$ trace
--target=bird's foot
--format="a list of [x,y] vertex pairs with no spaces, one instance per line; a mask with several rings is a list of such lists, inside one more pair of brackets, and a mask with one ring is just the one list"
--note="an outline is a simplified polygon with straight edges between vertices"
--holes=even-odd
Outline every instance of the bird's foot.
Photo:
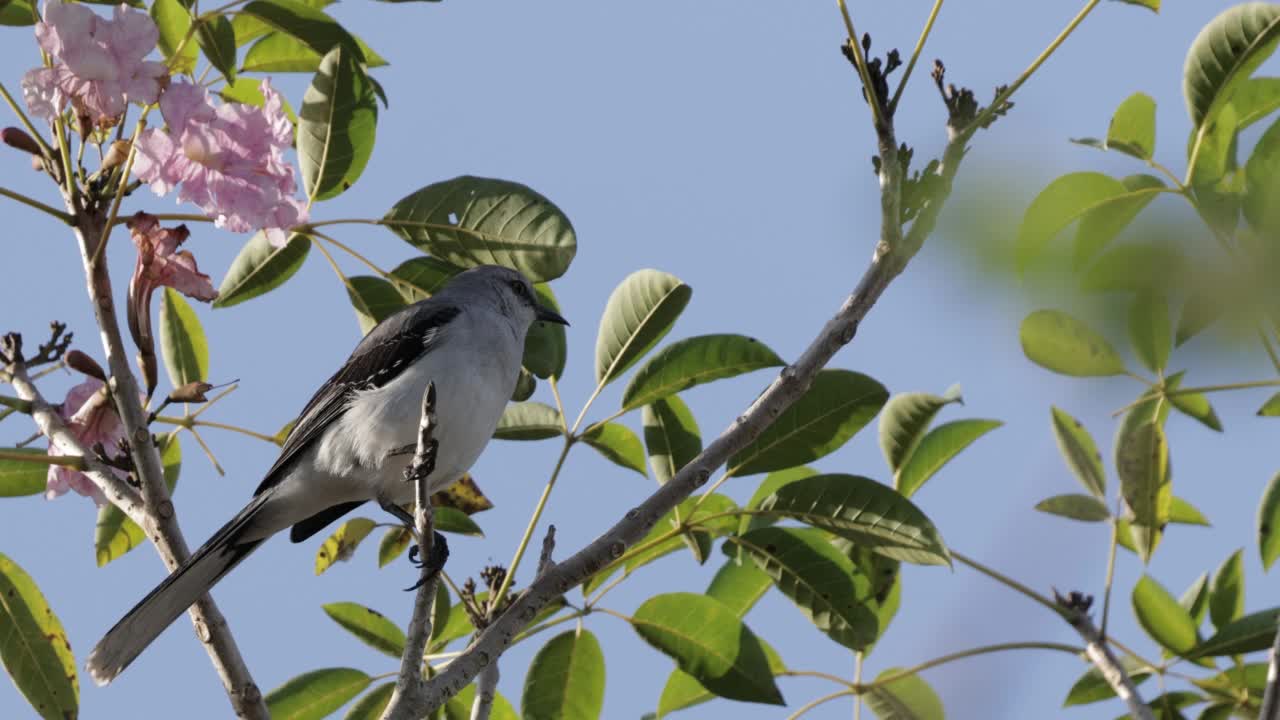
[[409,560],[414,566],[423,570],[420,579],[405,591],[412,591],[417,589],[428,580],[436,576],[443,568],[449,556],[449,550],[446,538],[440,532],[433,532],[433,540],[429,556],[423,561],[419,559],[419,544],[411,545],[409,552]]

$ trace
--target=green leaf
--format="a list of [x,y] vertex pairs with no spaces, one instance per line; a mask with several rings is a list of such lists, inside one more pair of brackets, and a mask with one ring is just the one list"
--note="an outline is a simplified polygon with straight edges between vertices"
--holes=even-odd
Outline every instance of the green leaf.
[[1121,2],[1146,8],[1158,13],[1160,9],[1160,0],[1120,0]]
[[772,350],[753,338],[731,334],[694,336],[668,345],[652,357],[635,375],[623,393],[622,410],[634,409],[698,385],[720,379],[732,377],[764,368],[781,366],[785,364]]
[[1195,581],[1179,599],[1179,603],[1187,612],[1197,628],[1201,625],[1208,609],[1209,589],[1209,573],[1202,573],[1200,577]]
[[1192,272],[1180,249],[1168,243],[1154,242],[1128,242],[1111,248],[1093,263],[1080,282],[1081,290],[1091,293],[1099,293],[1119,291],[1134,292],[1148,291],[1160,292],[1177,283]]
[[[715,699],[716,695],[705,688],[696,679],[677,668],[672,671],[659,699],[657,715],[660,719],[673,712]],[[765,640],[758,638],[766,656],[770,670],[775,676],[786,671],[786,667],[777,653]],[[746,566],[758,571],[753,564],[747,562]],[[766,585],[770,582],[765,576]]]
[[525,677],[521,706],[523,720],[585,720],[599,717],[602,709],[605,685],[604,657],[596,637],[588,630],[567,631],[551,639],[536,654]]
[[22,27],[34,25],[38,18],[38,13],[33,10],[32,0],[12,0],[0,4],[0,26]]
[[161,350],[170,381],[175,388],[191,382],[207,381],[209,368],[209,352],[206,337],[200,322],[193,309],[176,290],[166,287],[163,294],[159,317]]
[[[145,532],[114,505],[107,504],[98,509],[94,540],[94,547],[97,565],[101,567],[131,550],[145,541]],[[164,478],[171,494],[176,485],[180,472],[182,460],[181,448],[177,432],[165,435],[160,450]]]
[[559,411],[543,403],[532,401],[509,404],[505,409],[493,437],[497,439],[510,440],[540,440],[562,435],[564,431],[564,421]]
[[1240,84],[1231,99],[1231,104],[1237,115],[1238,129],[1242,130],[1256,122],[1261,120],[1280,108],[1280,77],[1252,77]]
[[[164,58],[168,61],[170,70],[175,74],[188,74],[194,71],[198,57],[198,44],[189,40],[183,44],[191,24],[191,13],[177,0],[155,0],[149,9],[149,13],[159,32],[158,45]],[[175,59],[175,52],[179,46],[183,47]]]
[[219,289],[219,296],[213,303],[214,308],[230,307],[268,292],[282,285],[302,267],[311,249],[311,238],[297,234],[291,235],[286,244],[278,248],[272,245],[263,231],[259,231],[244,245],[226,273]]
[[982,419],[965,419],[942,424],[931,430],[920,442],[908,461],[894,476],[895,486],[904,496],[909,497],[952,459],[983,435],[1003,425],[1002,421]]
[[704,687],[722,697],[750,702],[784,705],[784,700],[775,682],[761,643],[745,624],[725,605],[707,596],[693,593],[668,593],[654,596],[640,606],[631,619],[633,627],[643,639],[676,661],[680,669],[697,679]]
[[[1096,667],[1091,667],[1073,684],[1062,706],[1067,707],[1092,703],[1112,698],[1117,695]],[[1120,658],[1120,664],[1135,686],[1141,684],[1151,676],[1152,672],[1150,668],[1134,657],[1126,655]]]
[[1280,119],[1277,119],[1267,130],[1256,144],[1245,165],[1245,190],[1242,200],[1242,207],[1246,219],[1254,230],[1261,236],[1273,236],[1280,231],[1280,211],[1274,199],[1280,196]]
[[1207,291],[1193,291],[1184,303],[1175,335],[1175,347],[1179,347],[1192,338],[1210,326],[1222,316],[1224,308],[1217,290]]
[[1034,509],[1047,513],[1085,522],[1101,522],[1110,518],[1110,513],[1106,505],[1100,500],[1093,496],[1080,494],[1064,494],[1047,498],[1036,505]]
[[327,603],[321,607],[329,617],[368,646],[394,658],[399,659],[403,653],[406,640],[404,632],[393,622],[380,613],[354,602]]
[[1076,235],[1074,251],[1074,268],[1079,272],[1121,233],[1158,195],[1167,190],[1167,186],[1159,178],[1145,174],[1135,174],[1122,179],[1126,192],[1103,202],[1082,214]]
[[1193,125],[1199,129],[1211,122],[1240,86],[1273,51],[1280,36],[1280,6],[1268,3],[1254,2],[1235,6],[1223,12],[1202,29],[1190,47],[1184,67],[1184,93]]
[[[806,466],[796,466],[789,468],[769,473],[756,489],[745,507],[752,510],[758,510],[764,501],[770,497],[781,487],[792,482],[818,475],[817,471]],[[768,515],[753,514],[743,516],[740,521],[738,534],[744,534],[749,530],[773,524],[778,519]]]
[[[436,594],[431,610],[432,614],[432,632],[430,640],[435,641],[440,635],[442,630],[446,627],[452,611],[450,592],[446,583],[437,583]],[[434,644],[429,644],[428,648],[434,648]]]
[[602,386],[616,379],[658,343],[669,331],[691,297],[692,289],[674,276],[657,270],[645,269],[631,274],[620,283],[611,294],[602,316],[597,338],[595,364],[597,383]]
[[454,508],[441,506],[434,508],[434,526],[437,531],[483,538],[484,534],[479,525],[464,512]]
[[499,264],[518,270],[534,283],[547,282],[564,274],[576,253],[576,236],[568,217],[545,197],[523,185],[509,181],[469,176],[463,176],[424,187],[398,201],[383,219],[388,228],[420,250],[438,259],[463,268],[484,264]]
[[[324,56],[305,42],[288,34],[281,32],[271,32],[260,39],[247,51],[241,68],[241,72],[260,72],[264,73],[287,72],[314,72],[318,70]],[[370,48],[359,38],[351,36],[366,60],[366,68],[382,67],[388,64],[386,60]]]
[[0,553],[0,628],[5,629],[0,636],[0,659],[14,683],[39,716],[48,720],[60,720],[77,717],[79,708],[77,669],[65,631],[32,578],[6,555]]
[[[38,494],[45,492],[49,466],[43,463],[6,459],[0,459],[0,497],[18,497]],[[45,457],[48,453],[45,449],[27,448],[3,448],[4,453],[28,455],[35,457]]]
[[333,713],[359,694],[372,683],[372,678],[359,670],[348,668],[328,668],[305,673],[293,678],[267,694],[265,699],[272,720],[320,720]]
[[336,47],[341,47],[354,50],[351,54],[354,60],[372,67],[381,59],[375,55],[367,56],[360,43],[333,18],[319,9],[329,3],[300,2],[296,0],[253,0],[240,8],[240,14],[251,16],[261,21],[267,26],[301,41],[317,55],[324,56]]
[[730,475],[742,476],[779,470],[816,460],[840,448],[872,419],[888,399],[888,392],[879,382],[863,374],[845,370],[822,370],[815,377],[809,389],[787,409],[749,445],[731,458],[728,464]]
[[1128,325],[1130,341],[1136,355],[1146,368],[1157,374],[1162,373],[1166,366],[1172,343],[1172,330],[1167,301],[1164,297],[1150,293],[1140,293],[1135,298],[1128,315]]
[[650,467],[659,483],[666,484],[690,461],[702,451],[702,442],[698,425],[687,405],[677,396],[673,395],[650,403],[642,409],[643,434]]
[[383,536],[379,543],[378,556],[378,564],[380,568],[385,566],[403,554],[413,540],[413,536],[406,528],[390,528]]
[[516,402],[523,402],[528,400],[536,390],[537,380],[527,369],[522,367],[518,377],[510,400]]
[[950,564],[949,555],[934,524],[911,502],[892,489],[865,477],[840,474],[828,474],[798,480],[782,486],[761,504],[760,511],[793,519],[844,536],[887,557],[919,564]]
[[1053,430],[1059,449],[1072,473],[1091,494],[1101,500],[1106,498],[1106,479],[1101,456],[1093,439],[1081,422],[1057,407],[1051,407],[1051,413]]
[[1162,530],[1169,517],[1172,495],[1167,442],[1160,424],[1148,422],[1133,425],[1119,437],[1116,454],[1117,467],[1122,495],[1133,516],[1131,520],[1133,539],[1144,562],[1148,562],[1159,542]]
[[401,296],[390,282],[375,276],[349,276],[348,281],[347,294],[355,310],[362,334],[366,334],[383,320],[406,306]]
[[196,26],[195,37],[199,47],[211,65],[221,73],[229,85],[236,81],[236,40],[234,30],[229,20],[225,16],[219,15],[211,18],[203,18]]
[[1264,570],[1269,570],[1280,555],[1280,522],[1280,472],[1271,479],[1264,491],[1258,510],[1257,520],[1258,534],[1258,542]]
[[1147,575],[1143,575],[1133,589],[1131,598],[1135,614],[1140,624],[1150,637],[1160,645],[1176,655],[1186,655],[1195,647],[1198,641],[1196,625],[1191,616],[1165,588]]
[[[303,98],[297,134],[297,154],[306,196],[312,200],[326,200],[341,194],[357,180],[366,166],[375,142],[377,114],[377,102],[372,83],[361,66],[356,52],[339,45],[328,51]],[[256,0],[245,6],[245,10],[254,5],[265,4],[267,0]]]
[[1127,98],[1118,108],[1112,118],[1107,136],[1107,146],[1142,159],[1150,159],[1154,152],[1155,138],[1156,103],[1151,97],[1139,91]]
[[410,303],[420,301],[434,294],[463,269],[429,256],[422,256],[409,259],[391,271],[390,275],[398,280],[397,286],[406,301]]
[[1172,394],[1173,391],[1179,390],[1185,371],[1181,371],[1165,378],[1163,395],[1176,410],[1215,431],[1222,432],[1223,426],[1207,397],[1201,393],[1184,393]]
[[876,683],[892,677],[898,678],[882,684],[877,684],[862,696],[869,709],[881,720],[944,720],[944,711],[942,701],[924,679],[913,673],[898,677],[903,672],[902,668],[888,668],[877,676]]
[[[236,32],[237,45],[241,46],[276,29],[257,17],[244,13],[237,13],[231,21]],[[316,9],[321,9],[332,4],[335,0],[300,0],[303,4]]]
[[326,539],[317,552],[315,564],[315,574],[319,575],[326,571],[334,562],[348,560],[357,547],[372,531],[376,525],[373,520],[365,518],[355,518],[345,522],[331,535]]
[[1243,615],[1245,594],[1244,585],[1243,550],[1238,550],[1225,560],[1213,575],[1210,587],[1209,613],[1212,624],[1220,631],[1226,626]]
[[[531,326],[527,334],[522,365],[539,378],[561,377],[567,361],[567,344],[565,326],[558,323],[538,321]],[[559,313],[561,308],[548,284],[542,283],[533,286],[538,303]]]
[[1280,391],[1269,398],[1257,412],[1257,416],[1268,417],[1275,417],[1280,416]]
[[1272,608],[1244,616],[1219,628],[1217,633],[1196,647],[1190,656],[1195,657],[1237,655],[1268,649],[1272,644],[1276,634],[1277,622],[1280,617],[1280,608]]
[[[1193,163],[1190,175],[1190,186],[1196,190],[1196,200],[1206,216],[1216,220],[1216,216],[1220,216],[1228,222],[1215,222],[1214,226],[1234,226],[1238,213],[1235,194],[1221,184],[1225,176],[1237,169],[1238,164],[1236,155],[1238,147],[1239,117],[1233,105],[1228,102],[1210,124],[1191,133],[1188,146],[1188,163]],[[1217,209],[1211,206],[1229,201]]]
[[1208,706],[1201,711],[1198,720],[1229,720],[1234,717],[1235,707],[1235,703],[1217,703]]
[[395,689],[395,682],[386,682],[366,694],[348,710],[343,720],[379,720],[389,704]]
[[1171,523],[1204,526],[1210,526],[1211,524],[1201,512],[1187,501],[1181,498],[1175,497],[1172,500],[1169,513],[1169,522]]
[[920,392],[898,393],[885,404],[879,420],[879,444],[890,469],[895,475],[908,461],[920,443],[935,416],[944,406],[953,402],[963,404],[959,386],[955,385],[942,396]]
[[1105,174],[1094,172],[1079,172],[1064,175],[1054,180],[1032,201],[1025,214],[1016,238],[1016,260],[1019,271],[1024,271],[1041,253],[1050,240],[1083,214],[1129,192],[1123,183]]
[[878,637],[878,620],[868,603],[871,587],[869,579],[848,558],[833,547],[824,531],[814,528],[789,528],[765,527],[729,539],[744,549],[757,566],[772,578],[778,589],[795,604],[815,626],[836,642],[855,651],[864,649]]
[[1024,320],[1020,329],[1020,338],[1024,354],[1035,363],[1051,371],[1072,376],[1107,376],[1125,373],[1124,362],[1106,339],[1081,321],[1062,312],[1051,310],[1040,310],[1031,313]]
[[707,588],[706,595],[720,601],[729,608],[740,618],[746,614],[766,592],[772,584],[772,579],[753,562],[739,562],[731,557],[719,569]]
[[638,436],[629,428],[617,422],[607,422],[594,425],[587,430],[581,438],[584,442],[602,454],[605,458],[622,467],[633,470],[647,477],[644,448]]
[[[445,720],[471,720],[475,697],[475,685],[473,682],[449,700],[444,707]],[[495,692],[490,714],[488,720],[522,720],[508,700],[500,693]]]

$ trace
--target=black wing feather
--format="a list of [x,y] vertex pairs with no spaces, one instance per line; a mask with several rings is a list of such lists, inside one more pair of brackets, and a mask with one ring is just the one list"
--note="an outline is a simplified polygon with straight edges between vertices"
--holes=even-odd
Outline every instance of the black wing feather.
[[276,484],[284,475],[284,471],[301,452],[322,435],[325,429],[345,412],[351,397],[356,390],[381,387],[390,382],[437,343],[445,326],[460,314],[459,307],[427,299],[387,317],[363,338],[346,362],[316,393],[306,405],[289,435],[277,460],[254,493],[259,494]]

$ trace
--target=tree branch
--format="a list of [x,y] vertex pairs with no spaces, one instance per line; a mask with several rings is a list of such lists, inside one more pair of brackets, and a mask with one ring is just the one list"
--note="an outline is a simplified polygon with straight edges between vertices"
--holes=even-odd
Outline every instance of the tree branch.
[[1280,720],[1280,632],[1277,632],[1276,637],[1270,650],[1268,658],[1268,670],[1265,691],[1262,699],[1258,720]]
[[1085,653],[1117,695],[1127,704],[1131,717],[1135,720],[1154,720],[1154,716],[1125,671],[1088,615],[1088,610],[1092,603],[1092,598],[1073,592],[1066,597],[1058,596],[1055,591],[1055,597],[1059,605],[1066,611],[1065,616],[1068,622],[1086,642]]
[[[100,209],[86,209],[78,213],[75,231],[79,244],[91,299],[104,350],[109,362],[111,387],[129,443],[145,509],[140,525],[157,550],[169,571],[173,571],[190,555],[165,484],[160,456],[152,440],[136,379],[129,366],[126,347],[120,332],[106,263],[94,260],[102,241],[105,221]],[[269,715],[261,693],[245,665],[226,620],[209,595],[204,595],[188,611],[200,639],[221,679],[234,711],[238,717],[265,720]],[[72,199],[67,197],[68,208],[74,210]]]
[[493,662],[480,673],[476,681],[476,693],[471,713],[470,720],[489,720],[495,696],[500,673],[497,661]]

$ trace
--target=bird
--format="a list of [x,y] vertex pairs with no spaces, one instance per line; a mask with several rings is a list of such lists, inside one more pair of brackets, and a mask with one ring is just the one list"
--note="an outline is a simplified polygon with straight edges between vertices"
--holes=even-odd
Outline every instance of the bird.
[[371,500],[403,519],[407,515],[400,506],[412,500],[414,486],[403,477],[416,445],[423,395],[430,383],[436,391],[435,466],[426,479],[431,493],[449,486],[471,468],[493,434],[520,375],[525,337],[534,321],[569,324],[561,315],[539,302],[528,279],[516,269],[485,264],[458,273],[433,295],[385,317],[360,341],[342,367],[313,394],[249,503],[113,626],[90,653],[86,669],[98,686],[110,683],[174,621],[268,538],[289,527],[292,542],[306,540],[346,513]]

